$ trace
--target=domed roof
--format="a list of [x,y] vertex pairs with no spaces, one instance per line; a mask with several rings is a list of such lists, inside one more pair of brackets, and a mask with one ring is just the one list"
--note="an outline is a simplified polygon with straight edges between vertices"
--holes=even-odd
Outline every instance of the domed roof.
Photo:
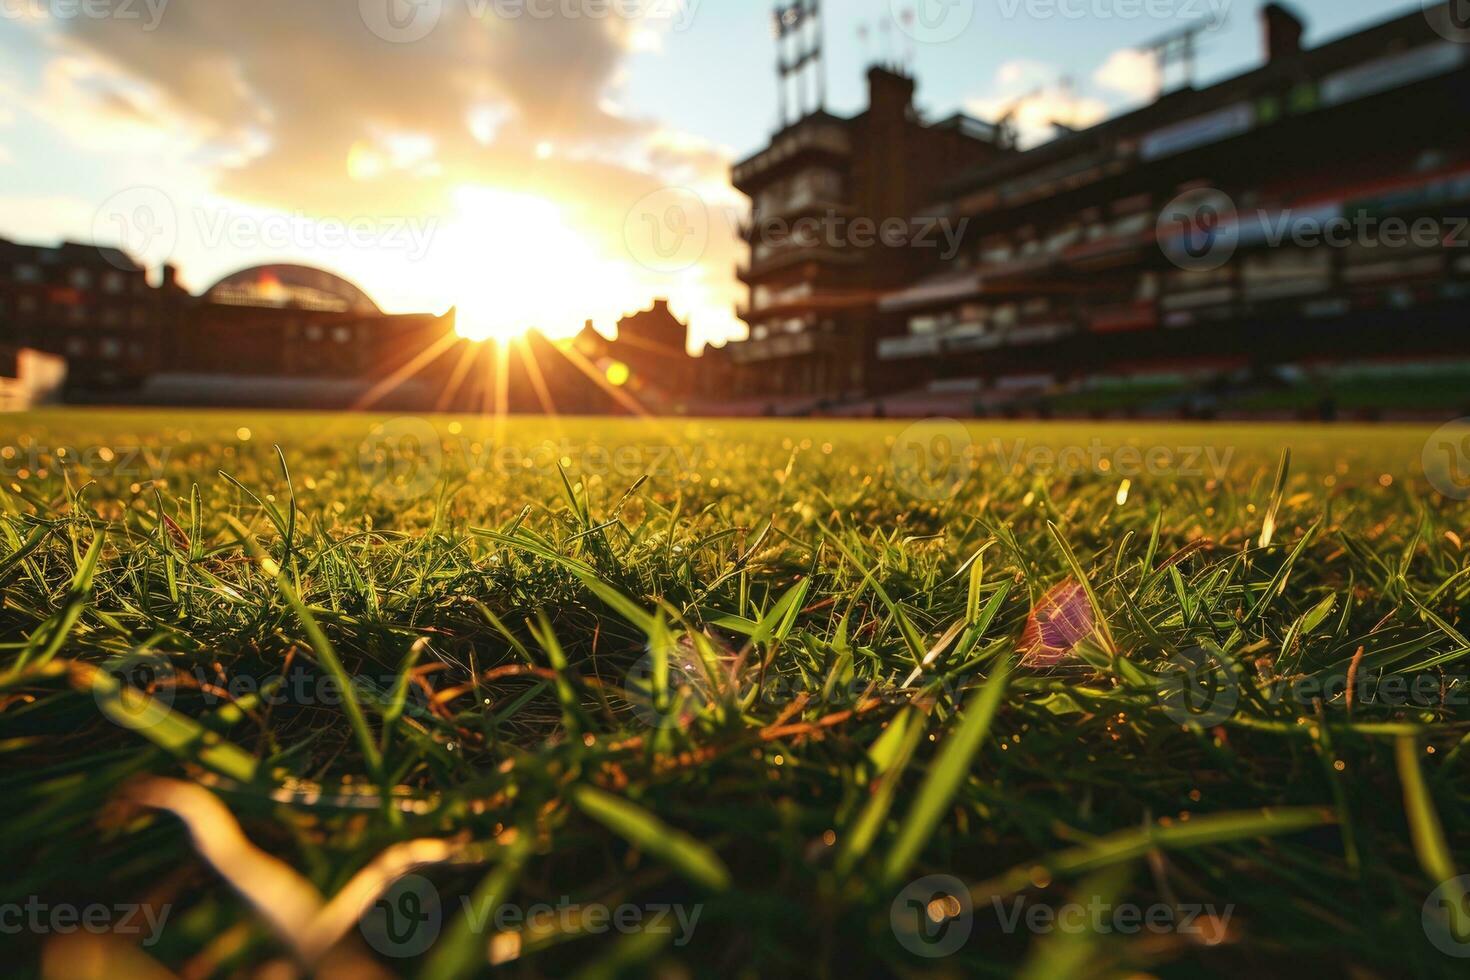
[[204,293],[205,301],[226,305],[270,307],[353,313],[364,315],[380,315],[380,308],[361,288],[334,273],[311,267],[287,264],[255,266],[232,274],[222,279]]

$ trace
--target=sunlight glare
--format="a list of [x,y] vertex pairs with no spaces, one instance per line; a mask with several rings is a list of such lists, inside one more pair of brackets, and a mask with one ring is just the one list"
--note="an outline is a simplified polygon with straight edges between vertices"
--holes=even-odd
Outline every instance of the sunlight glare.
[[552,339],[573,336],[586,319],[609,307],[609,300],[626,292],[629,284],[612,274],[611,267],[566,221],[561,207],[546,198],[492,188],[465,186],[454,193],[454,218],[441,231],[441,244],[436,250],[435,268],[447,295],[457,297],[457,333],[470,340],[513,339],[535,329]]

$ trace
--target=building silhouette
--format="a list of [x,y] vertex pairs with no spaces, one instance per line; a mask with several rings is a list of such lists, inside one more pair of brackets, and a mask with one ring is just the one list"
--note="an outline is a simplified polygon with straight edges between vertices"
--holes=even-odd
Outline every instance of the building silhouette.
[[[1186,84],[1143,108],[1016,153],[1001,133],[970,129],[964,142],[937,151],[930,128],[913,119],[902,78],[876,71],[867,119],[887,116],[888,138],[857,137],[820,113],[780,131],[765,150],[734,168],[734,184],[750,196],[756,217],[785,208],[771,187],[818,188],[872,218],[944,216],[965,231],[953,255],[916,247],[854,260],[849,249],[775,250],[753,237],[751,266],[740,273],[750,286],[749,341],[729,343],[718,355],[732,406],[764,394],[768,411],[921,414],[1327,411],[1344,396],[1364,409],[1463,407],[1470,389],[1470,231],[1470,132],[1459,122],[1470,99],[1470,44],[1454,42],[1449,6],[1417,11],[1312,49],[1302,48],[1303,22],[1282,4],[1261,10],[1263,65],[1201,90]],[[867,167],[911,178],[904,192],[868,197],[843,180]],[[777,255],[799,270],[778,280]],[[907,151],[896,152],[893,132],[906,133]],[[1348,226],[1337,243],[1319,233]],[[1418,227],[1425,235],[1385,234]]]
[[453,333],[452,320],[426,315],[386,315],[360,287],[324,270],[292,265],[271,265],[242,270],[221,280],[185,306],[183,319],[159,367],[168,373],[214,375],[229,374],[303,378],[363,379],[378,376]]
[[769,146],[733,167],[732,183],[752,200],[751,219],[741,228],[751,256],[736,274],[749,288],[749,303],[737,311],[749,327],[749,340],[726,348],[728,392],[735,397],[811,394],[837,398],[862,392],[876,382],[871,373],[879,295],[912,280],[922,268],[924,249],[914,241],[931,234],[934,217],[921,211],[945,182],[969,169],[1011,156],[998,129],[961,115],[930,125],[920,121],[914,107],[915,80],[897,70],[877,66],[868,71],[869,109],[849,119],[818,111],[777,132]]
[[171,270],[165,270],[165,283],[157,288],[150,286],[146,271],[121,251],[68,242],[52,248],[0,240],[0,347],[35,349],[67,358],[69,382],[73,387],[113,388],[136,385],[157,368],[168,301],[174,292]]
[[[619,321],[617,339],[608,340],[589,327],[578,338],[553,342],[534,330],[507,344],[482,344],[458,337],[453,314],[384,314],[362,288],[328,271],[296,265],[269,265],[240,270],[193,297],[178,284],[176,269],[164,267],[158,285],[149,284],[146,270],[119,250],[69,243],[47,247],[0,241],[0,367],[18,360],[21,351],[48,352],[67,361],[65,398],[74,403],[576,414],[620,414],[685,411],[696,389],[696,361],[687,354],[688,329],[662,300]],[[43,363],[26,354],[27,365]]]
[[657,299],[649,309],[630,314],[618,321],[616,339],[606,340],[588,321],[573,343],[577,351],[606,377],[611,373],[638,402],[651,410],[669,413],[684,412],[697,392],[695,363],[688,353],[688,325],[673,315],[666,299]]

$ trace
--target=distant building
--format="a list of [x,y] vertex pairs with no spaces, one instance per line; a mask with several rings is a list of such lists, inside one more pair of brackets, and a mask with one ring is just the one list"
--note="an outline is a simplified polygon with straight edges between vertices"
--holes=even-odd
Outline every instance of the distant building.
[[749,288],[749,303],[736,311],[749,327],[749,340],[727,344],[730,393],[736,397],[799,394],[836,397],[866,390],[874,381],[869,375],[879,294],[910,282],[927,258],[921,253],[942,247],[943,237],[935,232],[942,215],[922,211],[943,184],[964,171],[1011,156],[1000,129],[960,115],[932,125],[921,120],[913,103],[915,80],[900,72],[875,66],[869,73],[869,109],[848,119],[819,110],[775,134],[768,147],[733,167],[733,184],[752,200],[752,218],[743,230],[751,258],[736,273]]
[[453,339],[453,318],[428,315],[387,315],[359,287],[323,270],[284,265],[247,269],[226,278],[197,298],[178,285],[176,269],[163,267],[160,284],[151,286],[145,269],[121,251],[67,242],[53,247],[0,241],[0,348],[28,348],[65,358],[68,400],[107,403],[216,404],[311,407],[347,407],[375,383],[432,346],[446,347]]
[[198,374],[229,374],[361,379],[387,373],[454,332],[452,320],[425,314],[385,315],[360,287],[324,270],[292,265],[272,265],[243,270],[222,279],[189,305],[162,366],[168,371]]
[[663,411],[682,411],[695,391],[695,371],[687,350],[688,326],[673,315],[665,299],[657,299],[651,308],[624,317],[617,323],[617,339],[608,340],[598,333],[589,320],[574,342],[575,349],[607,379],[624,388],[644,405]]
[[[67,361],[65,399],[79,403],[576,414],[622,414],[683,411],[695,388],[695,362],[686,351],[688,330],[662,300],[619,321],[617,339],[609,341],[589,328],[579,338],[553,342],[534,330],[510,344],[480,344],[456,336],[454,313],[385,315],[362,288],[328,271],[296,265],[267,265],[232,273],[195,298],[178,285],[175,269],[164,267],[160,285],[151,286],[143,269],[120,251],[70,243],[51,247],[0,242],[0,350],[24,347],[51,351]],[[13,382],[5,387],[6,398],[21,391]]]
[[[1282,378],[1312,378],[1320,365],[1470,360],[1470,231],[1470,130],[1458,123],[1470,98],[1470,44],[1454,43],[1450,5],[1432,6],[1314,48],[1302,48],[1303,24],[1287,7],[1272,3],[1262,10],[1264,65],[1206,88],[1182,87],[1135,111],[1017,153],[1004,129],[965,122],[924,127],[911,107],[912,82],[879,68],[870,77],[870,109],[849,121],[817,112],[779,132],[766,150],[734,167],[734,184],[752,197],[751,261],[736,272],[750,287],[750,340],[706,351],[702,390],[719,392],[727,405],[768,402],[771,410],[966,414],[1023,411],[1087,413],[1149,401],[1171,415],[1210,408],[1215,385],[1269,387]],[[762,238],[762,218],[835,215],[941,217],[963,233],[951,255],[932,248],[854,249],[849,239],[801,247]],[[1403,241],[1354,227],[1340,247],[1311,243],[1303,237],[1333,221],[1439,222],[1434,240]]]
[[0,346],[24,347],[65,357],[69,364],[69,385],[105,389],[134,387],[157,366],[169,289],[150,287],[145,270],[119,251],[72,243],[51,247],[20,244],[0,239]]
[[[1470,358],[1470,231],[1470,128],[1445,123],[1470,103],[1470,47],[1441,37],[1421,10],[1308,51],[1301,48],[1302,23],[1284,7],[1270,3],[1262,13],[1265,65],[1207,88],[1175,90],[1144,108],[969,172],[946,186],[935,206],[970,222],[962,251],[907,287],[883,295],[875,393],[896,393],[921,384],[972,411],[1026,403],[1022,393],[1062,393],[1061,405],[1107,407],[1124,379],[1177,392],[1173,409],[1211,400],[1199,380],[1231,373],[1267,378],[1275,368],[1352,360]],[[1386,233],[1385,219],[1439,230],[1412,242]],[[1330,222],[1347,222],[1340,246],[1323,241],[1321,229]]]

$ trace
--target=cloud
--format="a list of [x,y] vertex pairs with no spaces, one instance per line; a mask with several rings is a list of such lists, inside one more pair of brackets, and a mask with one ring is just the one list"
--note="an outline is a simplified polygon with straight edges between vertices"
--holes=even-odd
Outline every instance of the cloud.
[[627,114],[618,99],[627,61],[634,53],[658,49],[661,27],[617,17],[497,17],[495,4],[444,3],[438,25],[416,42],[395,44],[370,30],[355,1],[252,0],[248,3],[172,3],[151,31],[125,20],[80,18],[34,25],[51,54],[43,74],[27,94],[28,106],[78,144],[110,153],[145,148],[197,163],[219,195],[255,206],[336,218],[453,213],[462,187],[484,187],[551,201],[595,253],[625,264],[647,295],[680,294],[686,313],[699,308],[730,331],[737,245],[727,221],[714,233],[700,266],[671,279],[629,261],[623,226],[641,198],[669,184],[698,188],[720,208],[731,198],[728,151]]
[[1022,59],[1013,59],[1002,64],[996,73],[995,82],[996,86],[1010,90],[1022,90],[1042,84],[1051,84],[1057,79],[1057,70],[1051,66],[1038,62]]
[[1159,78],[1156,58],[1152,54],[1134,49],[1122,49],[1114,52],[1092,76],[1093,82],[1100,87],[1123,95],[1132,100],[1141,101],[1151,99],[1158,90]]
[[[176,4],[151,33],[117,20],[77,20],[66,23],[58,39],[65,50],[90,56],[90,107],[114,119],[141,100],[118,103],[130,85],[145,85],[156,126],[173,134],[188,127],[214,145],[249,157],[222,178],[222,190],[264,204],[352,209],[354,200],[375,197],[341,179],[354,148],[378,146],[407,134],[432,140],[447,181],[478,173],[497,179],[522,168],[528,148],[545,141],[569,145],[637,138],[637,126],[600,110],[599,103],[626,52],[628,23],[616,19],[498,18],[489,10],[475,17],[471,5],[446,4],[437,28],[413,43],[391,43],[372,33],[354,3],[301,3],[296,0],[256,0],[249,4]],[[469,124],[470,115],[487,104],[502,106],[509,114],[489,155]],[[447,188],[417,187],[416,204],[442,200]]]
[[967,99],[965,108],[973,114],[993,122],[1009,114],[1023,148],[1038,145],[1057,135],[1054,122],[1076,130],[1090,126],[1131,105],[1151,100],[1157,90],[1157,65],[1152,55],[1133,48],[1114,51],[1088,78],[1096,94],[1077,92],[1070,77],[1060,68],[1032,60],[1015,59],[1002,64],[985,92]]
[[1018,60],[1004,63],[998,71],[988,93],[966,100],[966,111],[980,118],[996,123],[1006,116],[1015,127],[1021,145],[1026,148],[1045,142],[1056,134],[1056,123],[1076,130],[1095,124],[1108,116],[1108,105],[1100,99],[1075,93],[1057,70],[1036,62]]
[[119,74],[100,61],[75,53],[60,53],[45,61],[29,84],[14,80],[0,79],[0,98],[22,109],[42,123],[62,133],[79,148],[100,153],[137,153],[153,151],[182,155],[195,152],[204,136],[185,119],[174,119],[172,126],[160,125],[166,114],[155,92]]

